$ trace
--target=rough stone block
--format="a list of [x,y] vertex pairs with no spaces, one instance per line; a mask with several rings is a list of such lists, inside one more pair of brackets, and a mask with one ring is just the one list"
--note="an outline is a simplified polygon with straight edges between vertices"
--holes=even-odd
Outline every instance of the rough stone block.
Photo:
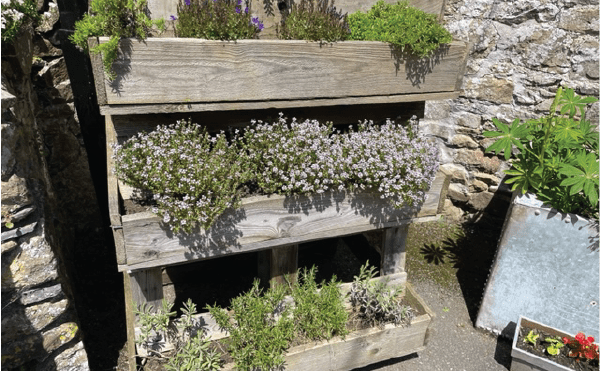
[[476,179],[472,181],[471,181],[469,185],[469,191],[472,192],[483,192],[488,190],[488,186],[486,183]]
[[[9,123],[1,123],[1,175],[2,179],[7,179],[12,173],[16,163],[14,153],[17,142],[15,135],[16,131],[14,126]],[[4,106],[4,98],[2,103]]]
[[514,82],[510,79],[500,79],[490,76],[486,76],[482,78],[477,77],[473,78],[466,78],[464,84],[464,95],[465,97],[485,100],[496,103],[512,103],[513,99]]
[[63,57],[53,60],[46,65],[38,74],[40,76],[45,80],[47,85],[51,87],[55,86],[69,79],[65,61]]
[[30,205],[33,201],[32,197],[27,186],[26,180],[16,175],[12,175],[6,182],[2,181],[1,186],[2,190],[1,201],[2,199],[1,211],[3,215],[5,215],[24,206]]
[[471,194],[469,198],[468,205],[472,208],[476,210],[484,210],[490,203],[494,197],[494,193],[488,192],[480,192],[478,193]]
[[473,149],[478,148],[479,145],[470,137],[468,136],[459,134],[452,137],[451,141],[450,139],[450,144],[460,148],[468,148]]
[[441,166],[441,170],[449,171],[451,175],[451,182],[456,183],[467,184],[469,177],[468,171],[462,166],[454,164],[445,164]]
[[36,236],[23,243],[9,256],[3,257],[2,262],[2,292],[13,290],[25,290],[47,282],[56,280],[58,278],[57,267],[57,262],[54,254],[50,247],[43,237]]
[[78,325],[74,322],[66,322],[47,331],[42,334],[43,342],[43,347],[46,352],[50,353],[67,343],[77,336],[79,332]]
[[500,184],[500,179],[494,175],[478,172],[476,172],[472,175],[478,180],[484,182],[489,185],[496,185]]
[[419,121],[419,131],[425,135],[431,135],[439,138],[447,142],[451,135],[453,135],[453,130],[450,125],[442,121],[424,120]]
[[25,292],[21,295],[20,302],[24,305],[29,305],[50,299],[63,299],[64,295],[61,284],[55,284],[55,285],[38,289],[30,290]]
[[459,149],[456,156],[455,161],[456,163],[465,165],[484,170],[488,173],[496,173],[499,169],[501,165],[501,161],[496,157],[486,157],[482,150]]
[[463,185],[455,183],[451,183],[449,186],[447,196],[452,200],[458,202],[467,202],[469,199],[468,192],[467,188]]
[[65,350],[57,356],[53,360],[56,365],[56,370],[83,371],[89,371],[89,366],[87,358],[87,354],[85,350],[82,342],[80,341],[73,346]]
[[598,7],[593,5],[587,6],[579,6],[569,9],[565,9],[561,12],[558,27],[570,31],[578,32],[582,33],[591,32],[598,34],[599,27],[598,16]]

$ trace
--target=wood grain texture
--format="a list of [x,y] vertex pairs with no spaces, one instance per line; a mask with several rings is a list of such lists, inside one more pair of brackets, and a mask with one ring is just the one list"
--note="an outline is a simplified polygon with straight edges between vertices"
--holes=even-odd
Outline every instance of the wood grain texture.
[[128,363],[128,371],[137,371],[136,359],[135,332],[135,322],[136,320],[134,312],[134,304],[131,283],[131,278],[128,272],[122,272],[123,278],[125,302],[126,326],[127,340],[126,347],[126,351]]
[[162,277],[162,270],[159,268],[152,268],[131,273],[131,290],[133,302],[139,305],[146,303],[153,306],[153,312],[159,311],[162,307],[163,292]]
[[[410,207],[396,209],[392,207],[376,193],[363,192],[351,194],[339,193],[326,193],[319,195],[289,197],[278,195],[251,197],[242,200],[242,206],[238,209],[226,211],[208,231],[201,230],[189,235],[175,235],[153,214],[149,212],[122,216],[127,255],[127,264],[119,266],[119,270],[134,270],[212,258],[220,256],[257,250],[339,236],[355,234],[370,230],[391,227],[396,227],[410,223],[417,216],[418,209]],[[430,206],[422,205],[421,216],[436,216],[438,203]]]
[[199,112],[229,111],[248,110],[287,109],[291,108],[370,104],[387,104],[411,102],[420,102],[430,100],[437,100],[454,99],[459,97],[461,91],[451,91],[447,92],[408,94],[385,95],[356,97],[330,98],[314,99],[280,100],[275,99],[267,101],[221,102],[200,102],[177,104],[143,104],[139,105],[131,104],[115,104],[100,106],[100,113],[103,115],[130,115],[153,114],[169,114]]
[[[105,78],[103,64],[101,55],[99,54],[90,53],[90,58],[92,66],[92,73],[93,73],[98,105],[102,107],[108,103],[106,94],[105,85]],[[97,46],[99,42],[97,37],[93,37],[88,39],[88,48],[91,49]]]
[[287,285],[288,283],[295,283],[297,278],[298,262],[298,255],[299,245],[295,244],[290,246],[284,246],[271,249],[270,266],[270,286],[273,287],[276,285]]
[[386,229],[384,233],[384,241],[381,256],[381,274],[384,275],[405,272],[406,252],[406,243],[408,235],[409,224],[396,227]]
[[[404,94],[412,94],[455,91],[457,74],[465,60],[467,51],[465,42],[456,41],[440,48],[432,58],[420,59],[392,49],[389,44],[367,41],[351,41],[329,44],[292,40],[240,40],[233,42],[176,38],[149,38],[142,42],[135,39],[124,39],[120,41],[122,56],[112,66],[118,77],[112,82],[104,81],[108,104],[153,104],[176,103],[185,105],[193,103],[312,99],[317,98],[342,98]],[[99,37],[99,43],[107,42],[109,38]]]
[[115,247],[117,260],[117,264],[126,264],[126,254],[124,244],[123,232],[121,228],[122,224],[119,205],[119,186],[116,174],[115,173],[115,166],[113,157],[113,145],[117,143],[117,137],[111,115],[106,115],[105,120],[106,146],[107,166],[108,197],[109,215],[115,243]]

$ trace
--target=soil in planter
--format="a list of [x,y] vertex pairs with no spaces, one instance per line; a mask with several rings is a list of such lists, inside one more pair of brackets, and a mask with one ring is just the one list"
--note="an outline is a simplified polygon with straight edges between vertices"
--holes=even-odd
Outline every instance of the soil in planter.
[[[584,360],[571,357],[568,356],[568,350],[567,346],[563,347],[558,355],[554,356],[547,354],[545,349],[549,344],[542,341],[547,337],[552,337],[552,335],[546,332],[540,330],[522,326],[519,332],[517,342],[517,348],[521,349],[527,352],[543,358],[548,359],[561,365],[572,369],[576,371],[597,371],[599,366],[598,361],[596,360]],[[535,345],[524,341],[524,340],[532,329],[534,334],[539,335]]]

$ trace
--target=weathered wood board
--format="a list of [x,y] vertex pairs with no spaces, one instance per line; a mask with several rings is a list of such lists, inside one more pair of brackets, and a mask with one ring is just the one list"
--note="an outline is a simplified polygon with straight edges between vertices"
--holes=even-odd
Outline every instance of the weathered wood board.
[[367,192],[357,193],[324,193],[320,195],[289,197],[278,195],[250,197],[242,200],[240,209],[227,210],[208,231],[199,230],[189,235],[183,234],[175,235],[161,222],[160,218],[149,212],[122,216],[127,263],[119,265],[119,271],[142,269],[212,258],[220,256],[312,241],[324,238],[355,234],[370,230],[392,227],[408,224],[417,217],[435,216],[438,211],[441,190],[446,182],[446,174],[440,172],[434,181],[434,185],[428,193],[428,199],[422,206],[420,210],[414,207],[394,208],[385,200],[381,199],[378,193]]
[[[293,40],[240,40],[233,42],[176,38],[149,38],[143,42],[133,39],[121,39],[122,57],[112,65],[118,77],[111,82],[96,74],[95,79],[104,82],[104,86],[106,101],[99,105],[129,105],[180,104],[182,108],[198,102],[206,103],[310,100],[315,99],[350,99],[358,97],[382,97],[386,99],[395,95],[434,93],[451,93],[457,91],[458,72],[462,70],[467,54],[466,43],[457,41],[441,47],[432,58],[422,59],[395,51],[389,44],[369,41],[349,41],[331,44]],[[109,38],[99,37],[99,43],[105,43]]]

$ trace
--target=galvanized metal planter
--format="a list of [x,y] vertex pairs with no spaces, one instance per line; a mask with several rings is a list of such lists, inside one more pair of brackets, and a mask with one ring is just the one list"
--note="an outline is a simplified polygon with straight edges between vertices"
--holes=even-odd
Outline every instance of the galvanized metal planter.
[[563,214],[543,204],[532,195],[515,195],[507,214],[495,261],[490,273],[475,326],[499,333],[504,331],[509,332],[512,324],[522,315],[572,333],[582,332],[599,338],[599,272],[598,231],[588,220],[573,214]]

